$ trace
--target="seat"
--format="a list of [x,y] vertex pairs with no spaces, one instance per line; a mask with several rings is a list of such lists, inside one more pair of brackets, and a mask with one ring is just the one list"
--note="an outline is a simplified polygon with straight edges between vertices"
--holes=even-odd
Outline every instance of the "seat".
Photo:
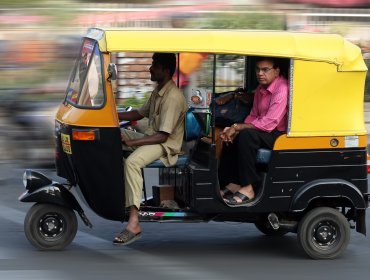
[[268,164],[271,158],[272,151],[268,149],[263,148],[259,148],[257,152],[256,159],[258,164]]
[[[184,167],[186,164],[188,160],[188,156],[184,155],[180,155],[179,154],[178,159],[175,165],[171,166],[173,168]],[[147,165],[145,168],[165,168],[165,166],[160,159],[158,159]]]

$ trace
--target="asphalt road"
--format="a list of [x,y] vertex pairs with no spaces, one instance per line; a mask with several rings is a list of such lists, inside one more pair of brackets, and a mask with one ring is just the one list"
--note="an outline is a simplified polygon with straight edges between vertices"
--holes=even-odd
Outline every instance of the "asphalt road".
[[[351,242],[344,254],[339,259],[328,261],[315,261],[308,258],[299,248],[295,234],[289,234],[283,237],[268,237],[261,234],[252,224],[230,223],[177,223],[173,224],[163,223],[143,223],[143,238],[128,247],[113,246],[111,239],[124,227],[121,223],[104,220],[87,209],[86,213],[94,225],[93,229],[87,229],[79,218],[79,230],[72,244],[63,251],[53,252],[44,252],[36,250],[26,239],[23,229],[23,220],[31,204],[18,202],[17,198],[23,190],[21,177],[23,170],[14,168],[6,171],[0,181],[0,280],[25,279],[29,280],[51,279],[55,280],[78,279],[159,279],[163,280],[208,279],[217,280],[232,279],[303,279],[367,279],[370,273],[370,236],[366,237],[351,230]],[[367,223],[367,230],[370,234],[370,212],[368,212]]]

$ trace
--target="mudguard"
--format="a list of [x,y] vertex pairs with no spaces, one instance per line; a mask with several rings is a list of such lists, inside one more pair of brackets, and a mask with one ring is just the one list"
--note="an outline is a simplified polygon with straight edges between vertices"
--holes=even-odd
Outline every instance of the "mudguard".
[[48,203],[55,204],[71,209],[75,210],[79,213],[83,212],[83,210],[79,203],[71,192],[64,187],[61,183],[53,182],[52,184],[45,186],[39,188],[31,192],[27,190],[27,191],[22,194],[18,199],[22,202],[29,202]]
[[296,212],[302,211],[306,209],[311,201],[316,198],[347,198],[353,205],[357,210],[363,210],[367,208],[365,200],[363,195],[357,187],[351,183],[347,181],[339,179],[321,179],[319,180],[314,180],[303,186],[297,191],[292,200],[290,208],[291,211]]

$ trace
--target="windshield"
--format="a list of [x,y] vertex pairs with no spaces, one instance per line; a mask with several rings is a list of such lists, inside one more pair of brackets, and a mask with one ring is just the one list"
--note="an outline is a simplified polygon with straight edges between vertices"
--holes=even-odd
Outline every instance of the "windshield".
[[84,39],[80,54],[76,62],[67,90],[66,100],[67,102],[80,107],[101,107],[104,102],[104,94],[102,84],[101,58],[100,53],[95,41]]

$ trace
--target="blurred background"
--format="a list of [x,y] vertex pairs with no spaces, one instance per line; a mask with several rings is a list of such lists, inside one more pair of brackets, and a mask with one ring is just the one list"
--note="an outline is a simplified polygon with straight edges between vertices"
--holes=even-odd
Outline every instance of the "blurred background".
[[[367,64],[370,69],[370,0],[216,0],[212,1],[202,0],[192,1],[180,0],[162,1],[156,0],[106,1],[36,0],[30,1],[22,0],[0,1],[0,181],[5,175],[4,164],[28,167],[54,166],[54,146],[53,139],[54,115],[58,105],[64,97],[64,92],[80,41],[80,37],[91,27],[145,27],[168,28],[231,28],[285,30],[292,30],[302,32],[323,32],[340,34],[360,47]],[[369,73],[365,91],[365,100],[370,102],[370,78]],[[135,105],[135,96],[130,102]]]

